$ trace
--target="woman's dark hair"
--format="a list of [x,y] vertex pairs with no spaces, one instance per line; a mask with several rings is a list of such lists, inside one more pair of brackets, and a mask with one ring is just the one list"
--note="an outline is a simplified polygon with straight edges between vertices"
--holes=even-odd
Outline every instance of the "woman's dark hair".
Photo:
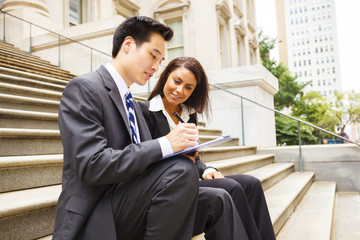
[[167,41],[171,40],[173,36],[173,32],[171,28],[163,24],[158,21],[146,16],[135,16],[128,18],[119,25],[114,32],[113,41],[112,57],[115,58],[117,55],[125,38],[129,36],[133,37],[137,45],[137,46],[141,46],[143,42],[150,41],[151,33],[158,33]]
[[193,92],[189,98],[183,103],[188,109],[193,108],[196,112],[201,113],[205,113],[207,118],[209,118],[210,107],[209,104],[209,86],[207,77],[205,72],[202,66],[198,60],[192,57],[179,57],[174,59],[169,63],[161,74],[159,80],[150,94],[148,100],[152,99],[154,97],[159,94],[163,97],[164,95],[163,90],[167,80],[170,74],[177,69],[183,67],[187,69],[194,74],[197,84]]

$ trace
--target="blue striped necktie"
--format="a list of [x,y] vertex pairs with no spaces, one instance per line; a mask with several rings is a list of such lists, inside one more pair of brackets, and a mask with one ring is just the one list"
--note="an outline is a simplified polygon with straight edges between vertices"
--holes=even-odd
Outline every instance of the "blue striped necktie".
[[133,100],[132,96],[130,92],[127,92],[126,96],[126,103],[128,114],[129,119],[130,131],[132,135],[131,138],[133,143],[138,143],[138,140],[135,129],[135,124],[134,111]]

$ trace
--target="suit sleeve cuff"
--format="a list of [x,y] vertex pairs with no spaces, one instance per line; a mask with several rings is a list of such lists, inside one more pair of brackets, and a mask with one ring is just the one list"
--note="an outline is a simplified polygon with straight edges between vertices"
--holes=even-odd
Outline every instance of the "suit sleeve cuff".
[[209,173],[213,172],[217,172],[217,169],[210,167],[205,170],[204,171],[202,175],[203,180],[205,176]]
[[164,137],[158,138],[158,140],[161,148],[162,154],[162,156],[163,158],[168,156],[172,154],[173,154],[173,150],[169,141],[166,137],[167,136],[162,136]]

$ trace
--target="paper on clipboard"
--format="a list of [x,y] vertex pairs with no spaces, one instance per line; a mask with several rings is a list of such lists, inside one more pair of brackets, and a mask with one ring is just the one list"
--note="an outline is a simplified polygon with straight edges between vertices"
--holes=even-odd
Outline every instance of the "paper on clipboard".
[[225,142],[236,139],[235,137],[228,136],[224,136],[215,139],[198,145],[193,147],[188,148],[178,152],[172,154],[161,159],[161,160],[165,159],[181,154],[189,154],[193,152],[198,151],[205,148],[209,148],[207,147],[218,145]]

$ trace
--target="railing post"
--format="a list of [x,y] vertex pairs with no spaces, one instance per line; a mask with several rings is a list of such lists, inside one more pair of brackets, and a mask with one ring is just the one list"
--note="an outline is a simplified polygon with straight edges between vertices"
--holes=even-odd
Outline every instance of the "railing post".
[[302,145],[301,140],[301,134],[300,125],[300,121],[298,121],[298,129],[299,145],[299,156],[300,172],[303,172],[303,165],[302,152],[301,143]]
[[30,28],[29,33],[30,34],[29,39],[29,53],[32,54],[32,23],[30,23],[29,28]]
[[243,107],[243,99],[241,96],[241,112],[242,128],[242,145],[245,146],[245,139],[244,126],[244,122]]
[[60,69],[61,64],[60,66],[60,35],[58,35],[58,66]]
[[90,72],[92,72],[92,48],[90,48]]
[[5,25],[6,27],[5,22],[5,17],[6,13],[4,11],[3,13],[3,41],[6,42],[5,33]]

